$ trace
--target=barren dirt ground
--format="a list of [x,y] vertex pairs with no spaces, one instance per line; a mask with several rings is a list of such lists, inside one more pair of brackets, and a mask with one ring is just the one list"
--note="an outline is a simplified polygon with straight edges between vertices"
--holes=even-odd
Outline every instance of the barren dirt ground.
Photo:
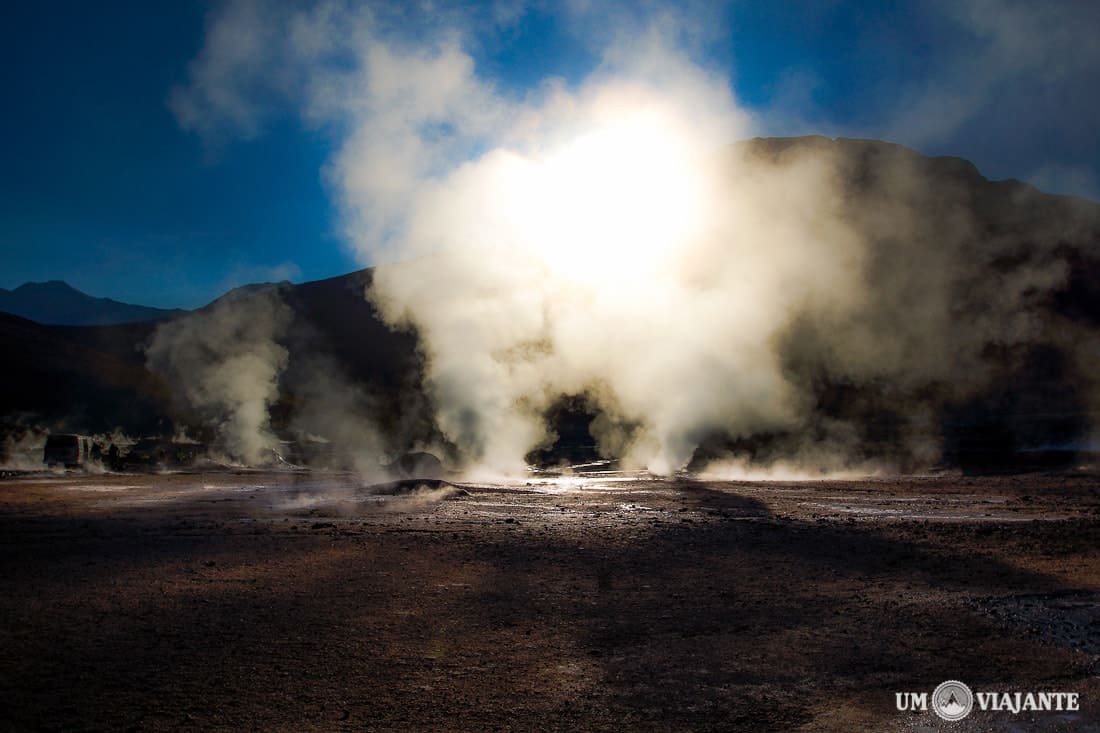
[[[1086,473],[1008,477],[941,477],[782,483],[705,482],[597,474],[582,478],[532,477],[528,483],[380,494],[337,474],[226,472],[152,475],[14,475],[0,482],[0,717],[3,729],[533,730],[833,730],[1100,731],[1100,477]],[[928,692],[946,678],[962,680],[976,690],[1077,691],[1083,707],[1078,714],[975,712],[958,724],[895,709],[895,691]]]

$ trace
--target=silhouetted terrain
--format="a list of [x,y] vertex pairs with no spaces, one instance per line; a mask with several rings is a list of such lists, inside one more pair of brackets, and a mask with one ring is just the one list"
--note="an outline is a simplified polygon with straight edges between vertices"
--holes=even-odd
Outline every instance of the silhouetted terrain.
[[156,322],[114,326],[76,327],[42,325],[16,316],[0,313],[0,338],[5,354],[0,381],[0,414],[6,422],[20,422],[64,430],[99,431],[119,427],[142,433],[160,429],[170,429],[164,408],[169,388],[146,370],[140,345],[146,341],[156,327]]
[[[1100,331],[1100,204],[1069,197],[1049,195],[1017,181],[987,181],[970,162],[955,158],[927,158],[900,146],[880,142],[810,137],[751,140],[737,149],[779,165],[825,149],[835,154],[850,216],[870,220],[879,209],[903,206],[925,220],[926,241],[890,242],[889,232],[877,231],[876,258],[905,258],[905,268],[936,268],[939,262],[924,257],[939,245],[937,223],[965,213],[969,225],[953,256],[968,264],[939,296],[956,319],[981,323],[985,299],[1021,271],[1047,269],[1061,274],[1047,290],[1021,293],[1021,321],[1040,336],[1027,341],[990,342],[981,347],[980,365],[989,375],[980,390],[961,390],[941,381],[899,386],[881,378],[839,378],[829,363],[827,350],[806,347],[819,342],[823,324],[796,318],[784,336],[784,368],[812,387],[818,417],[859,425],[859,441],[875,454],[890,456],[912,408],[933,405],[946,461],[962,465],[1012,465],[1071,457],[1090,432],[1096,395],[1090,392],[1087,363],[1071,363],[1058,344],[1090,345]],[[42,425],[53,429],[171,433],[182,416],[177,386],[148,371],[144,349],[162,320],[188,316],[114,303],[129,313],[159,313],[158,320],[119,325],[56,326],[0,313],[0,338],[5,354],[0,381],[0,422]],[[321,364],[376,401],[385,421],[404,409],[402,400],[417,390],[420,359],[415,334],[390,330],[364,296],[373,272],[364,270],[322,281],[249,286],[235,292],[233,298],[274,291],[290,309],[293,319],[280,337],[290,356],[279,378],[280,396],[271,409],[272,427],[280,431],[303,405],[301,387]],[[551,417],[561,439],[536,457],[582,459],[594,453],[583,398],[558,405]],[[777,436],[762,435],[736,441],[718,436],[704,441],[699,458],[733,448],[749,455],[765,452]],[[73,298],[88,298],[57,282],[48,289],[38,313],[71,319]],[[919,290],[891,303],[889,317],[900,323],[921,315],[906,309],[923,297]],[[866,264],[869,279],[898,270],[872,257]],[[120,319],[121,312],[102,307],[88,317]],[[895,292],[891,282],[875,283],[884,301]]]
[[0,289],[0,312],[14,314],[43,324],[62,325],[108,325],[158,320],[187,312],[180,309],[164,309],[124,303],[108,298],[97,298],[86,294],[61,281],[54,280],[42,283],[25,283],[12,290]]
[[[0,339],[8,356],[3,363],[0,384],[0,420],[42,424],[57,429],[90,432],[107,431],[117,427],[131,433],[173,432],[173,387],[146,367],[145,349],[160,321],[104,326],[48,326],[0,312]],[[286,283],[244,287],[243,294],[275,289],[295,314],[286,337],[293,354],[331,357],[350,381],[381,391],[397,389],[406,374],[415,373],[415,340],[410,334],[393,332],[380,321],[363,294],[371,278],[370,269],[335,278],[298,285]],[[293,359],[286,375],[285,399],[292,402],[296,363]]]

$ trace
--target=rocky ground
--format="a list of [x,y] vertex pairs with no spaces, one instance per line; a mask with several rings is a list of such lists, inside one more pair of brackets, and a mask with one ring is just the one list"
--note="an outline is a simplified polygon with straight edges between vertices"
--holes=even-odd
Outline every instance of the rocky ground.
[[[988,477],[951,476],[805,482],[710,482],[595,473],[571,477],[537,476],[512,484],[395,484],[371,488],[342,475],[288,471],[153,475],[11,474],[0,485],[0,729],[456,730],[1021,731],[1100,730],[1100,477],[1089,473]],[[895,691],[928,692],[944,679],[961,679],[977,691],[1077,691],[1082,707],[1077,713],[974,713],[958,724],[895,708]]]

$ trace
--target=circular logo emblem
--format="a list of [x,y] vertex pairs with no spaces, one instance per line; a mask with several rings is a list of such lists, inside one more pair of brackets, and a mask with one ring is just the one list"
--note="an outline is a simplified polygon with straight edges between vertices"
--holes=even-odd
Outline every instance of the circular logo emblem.
[[932,695],[932,706],[935,713],[942,719],[948,721],[957,721],[966,717],[971,711],[973,704],[973,695],[969,687],[964,683],[954,680],[948,680],[937,686]]

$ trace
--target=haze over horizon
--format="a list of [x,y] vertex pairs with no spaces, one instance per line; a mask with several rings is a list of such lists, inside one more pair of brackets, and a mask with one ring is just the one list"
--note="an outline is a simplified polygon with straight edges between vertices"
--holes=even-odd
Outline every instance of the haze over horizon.
[[[30,6],[6,8],[4,79],[14,102],[0,124],[6,167],[0,217],[5,288],[57,278],[96,296],[160,307],[196,307],[234,286],[260,280],[314,280],[373,264],[379,253],[353,244],[361,223],[347,205],[349,181],[338,170],[356,124],[339,72],[364,64],[376,86],[400,82],[411,62],[439,83],[419,98],[445,101],[444,84],[492,96],[486,107],[511,115],[544,103],[552,89],[574,96],[633,54],[660,47],[648,66],[631,62],[635,80],[661,86],[661,77],[696,69],[715,99],[727,94],[742,122],[709,138],[715,146],[756,135],[820,134],[885,139],[931,154],[967,157],[990,179],[1019,178],[1049,191],[1100,199],[1100,142],[1095,134],[1100,106],[1091,92],[1100,80],[1100,8],[1081,1],[1038,5],[994,0],[898,7],[883,3],[797,3],[774,7],[747,3],[662,5],[515,2],[364,6],[334,2],[283,4],[234,0],[144,9],[114,3],[92,8],[74,3],[61,14]],[[496,121],[458,120],[474,133],[455,135],[455,120],[444,119],[432,133],[436,167],[477,156],[489,144]],[[325,22],[347,24],[347,34],[329,35]]]

